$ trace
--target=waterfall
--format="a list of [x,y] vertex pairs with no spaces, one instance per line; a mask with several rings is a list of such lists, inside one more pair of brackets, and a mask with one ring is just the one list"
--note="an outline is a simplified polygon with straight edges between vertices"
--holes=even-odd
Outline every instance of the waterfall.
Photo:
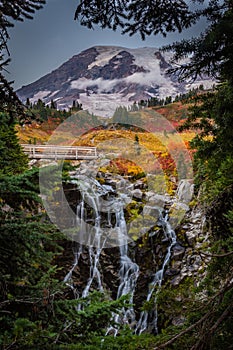
[[[100,201],[100,196],[106,194],[106,191],[110,191],[110,188],[107,189],[99,184],[99,182],[94,179],[90,179],[89,182],[81,182],[80,188],[82,192],[83,200],[82,199],[80,210],[78,204],[77,211],[77,225],[79,228],[81,235],[88,235],[89,237],[88,251],[90,267],[89,278],[85,287],[82,293],[82,297],[87,297],[90,291],[90,288],[95,280],[96,285],[96,289],[102,292],[104,291],[101,278],[101,274],[99,268],[99,261],[102,250],[104,246],[105,240],[103,237],[101,226]],[[86,227],[85,222],[85,203],[89,204],[93,211],[94,223],[93,232],[90,232],[88,227]],[[82,248],[82,245],[79,246]]]
[[72,281],[72,274],[74,270],[78,264],[79,258],[81,253],[81,249],[80,248],[77,252],[76,249],[73,251],[74,255],[74,262],[72,267],[65,277],[64,278],[63,282],[67,283],[65,284],[70,287],[74,293],[75,297],[77,297],[76,289],[74,287]]
[[[158,333],[157,322],[157,305],[156,303],[157,299],[157,295],[161,287],[162,282],[166,265],[168,264],[171,256],[171,251],[172,247],[176,244],[176,237],[175,233],[170,224],[168,220],[169,218],[168,212],[166,212],[164,218],[161,214],[160,218],[160,222],[163,228],[165,239],[169,239],[169,245],[161,268],[155,273],[152,281],[149,286],[149,289],[146,300],[148,303],[152,297],[156,287],[157,287],[156,295],[154,299],[155,305],[155,310],[153,310],[152,315],[149,314],[151,313],[145,310],[141,312],[139,320],[136,326],[135,333],[140,335],[143,332],[150,328],[150,330],[157,334]],[[150,322],[149,320],[149,316],[152,316]]]
[[[119,272],[120,282],[117,293],[117,299],[125,295],[129,295],[130,297],[129,301],[130,305],[134,304],[133,303],[133,299],[136,286],[137,279],[139,274],[139,266],[131,260],[128,254],[128,242],[126,238],[127,236],[127,230],[126,223],[124,215],[123,207],[119,211],[115,213],[116,217],[116,226],[119,230],[119,238],[120,262],[120,270]],[[131,306],[128,309],[123,308],[121,315],[117,314],[113,315],[116,324],[128,324],[129,326],[135,322],[135,314],[133,306]],[[107,331],[106,335],[110,333],[116,336],[119,330],[115,327],[111,327]]]
[[[74,287],[72,283],[72,274],[74,270],[78,265],[79,259],[82,252],[82,248],[83,248],[81,244],[77,247],[77,245],[76,243],[73,250],[74,258],[74,262],[72,267],[65,277],[63,281],[72,289],[75,294],[76,294],[75,288]],[[83,223],[85,218],[84,215],[85,212],[84,207],[84,201],[80,201],[82,202],[77,206],[77,218],[81,217],[80,224],[80,228],[81,232],[84,232],[84,228],[82,223]]]
[[[102,232],[100,225],[101,218],[99,213],[100,207],[99,198],[99,194],[94,191],[94,185],[98,185],[100,188],[100,184],[96,180],[80,182],[80,188],[82,195],[82,201],[77,206],[77,214],[76,223],[79,230],[80,238],[81,242],[83,237],[83,240],[87,234],[89,238],[89,243],[87,247],[88,251],[89,261],[90,265],[89,274],[89,278],[85,287],[82,293],[82,297],[87,297],[94,280],[96,284],[95,289],[103,292],[104,289],[102,284],[101,275],[99,268],[99,260],[104,244]],[[73,271],[78,264],[80,256],[84,251],[85,246],[80,243],[74,252],[75,260],[71,269],[65,277],[63,281],[73,289],[71,282],[72,276]],[[89,232],[89,229],[86,224],[87,215],[85,206],[85,202],[89,204],[93,211],[94,220],[94,224],[92,232]],[[107,192],[105,190],[103,193]]]
[[[158,333],[157,322],[157,296],[161,287],[164,275],[165,269],[170,260],[172,247],[176,244],[176,235],[169,222],[169,212],[159,208],[160,214],[158,223],[162,228],[165,239],[168,243],[166,254],[158,271],[153,274],[151,283],[149,285],[146,301],[150,302],[152,299],[155,303],[155,307],[153,311],[141,311],[138,322],[136,319],[133,302],[137,281],[139,274],[139,266],[130,257],[128,243],[129,241],[126,222],[124,214],[124,206],[127,200],[125,193],[116,193],[112,186],[100,184],[97,180],[90,177],[79,176],[77,181],[82,198],[80,202],[77,206],[77,228],[81,243],[76,245],[76,249],[74,252],[74,262],[70,270],[64,279],[65,283],[75,291],[72,281],[72,273],[79,263],[80,257],[88,252],[89,266],[89,277],[83,290],[80,295],[86,298],[92,289],[98,290],[104,293],[104,287],[101,274],[100,257],[105,245],[106,241],[110,238],[114,239],[115,245],[119,247],[120,260],[119,279],[119,283],[117,291],[117,299],[125,295],[129,295],[130,307],[122,309],[120,314],[112,314],[116,326],[108,328],[105,335],[110,334],[117,335],[120,324],[128,324],[130,328],[135,328],[135,333],[140,334],[147,330]],[[87,242],[88,236],[88,244],[82,244],[82,242]],[[89,221],[93,225],[88,225]],[[79,297],[76,292],[77,299]]]
[[[99,263],[99,259],[109,233],[114,232],[114,237],[116,246],[119,246],[120,258],[119,285],[117,294],[117,298],[129,294],[130,296],[130,303],[132,303],[138,275],[139,271],[138,265],[132,261],[128,255],[128,243],[127,228],[124,213],[125,194],[118,193],[118,197],[113,198],[111,195],[114,191],[112,187],[108,185],[101,185],[97,180],[90,178],[85,178],[81,177],[79,184],[79,188],[82,194],[82,200],[77,207],[77,224],[81,238],[88,234],[89,240],[87,247],[88,251],[90,268],[88,281],[82,293],[82,297],[87,297],[94,280],[96,284],[94,288],[104,292]],[[135,321],[135,316],[133,307],[131,305],[130,309],[122,310],[123,317],[115,316],[115,321],[129,324]],[[84,247],[81,243],[78,249],[75,253],[75,260],[71,269],[64,280],[68,285],[72,287],[71,283],[72,273],[75,268],[78,264],[79,258],[83,251]],[[93,232],[90,232],[90,226],[86,226],[87,216],[85,203],[89,205],[93,212],[94,222]],[[101,210],[107,217],[107,225],[109,229],[114,228],[106,234],[105,230],[101,226]],[[115,223],[113,228],[112,219],[112,213],[115,217]],[[107,195],[107,199],[101,200],[102,197]],[[117,329],[113,329],[114,333],[117,332]]]
[[[94,280],[95,279],[97,283],[97,289],[102,292],[104,291],[102,284],[101,278],[101,274],[99,270],[99,260],[101,252],[103,248],[103,244],[101,244],[101,237],[102,239],[101,232],[100,223],[99,204],[99,200],[98,196],[93,197],[88,195],[88,199],[90,203],[91,201],[91,206],[94,210],[95,221],[93,242],[90,242],[91,244],[88,248],[90,264],[90,276],[86,286],[82,294],[82,297],[87,297],[89,293],[90,288]],[[87,195],[87,192],[84,198],[84,200]],[[95,243],[95,247],[91,246],[94,245]]]

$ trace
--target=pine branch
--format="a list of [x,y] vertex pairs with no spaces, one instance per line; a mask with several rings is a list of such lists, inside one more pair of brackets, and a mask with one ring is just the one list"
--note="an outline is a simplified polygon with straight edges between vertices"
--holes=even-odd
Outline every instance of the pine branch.
[[[216,304],[219,304],[223,298],[223,297],[226,293],[227,292],[232,289],[233,285],[232,275],[226,282],[219,292],[213,296],[204,307],[208,307],[208,311],[197,321],[193,324],[188,327],[166,342],[156,347],[154,350],[158,350],[163,349],[172,344],[184,335],[188,333],[205,322],[210,316],[215,314],[215,310]],[[231,303],[224,311],[220,317],[214,324],[211,328],[207,328],[205,325],[205,335],[207,334],[206,332],[210,333],[213,329],[212,335],[214,333],[223,320],[227,318],[231,313],[231,308],[232,310],[233,303]],[[194,346],[193,350],[197,349],[201,349],[195,347]],[[216,300],[219,298],[219,301]],[[205,336],[203,335],[202,339]],[[212,307],[211,305],[212,302]]]
[[219,318],[211,328],[209,331],[211,334],[215,333],[215,332],[222,322],[230,315],[232,311],[233,303],[231,303],[224,311]]
[[162,344],[155,348],[154,349],[154,350],[158,350],[163,349],[172,344],[178,339],[189,332],[196,328],[198,325],[202,324],[205,320],[209,318],[209,317],[213,312],[211,309],[210,311],[206,313],[203,317],[193,324],[184,330],[179,333],[171,339],[165,343]]
[[233,254],[233,251],[232,251],[222,254],[207,253],[200,251],[198,251],[198,253],[209,257],[215,257],[220,258],[229,256]]

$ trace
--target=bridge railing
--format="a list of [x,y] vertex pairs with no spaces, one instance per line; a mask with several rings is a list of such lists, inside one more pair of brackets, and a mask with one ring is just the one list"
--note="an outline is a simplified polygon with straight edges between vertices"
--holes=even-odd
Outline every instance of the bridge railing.
[[22,148],[29,158],[36,159],[55,159],[53,160],[64,159],[76,160],[83,159],[93,159],[97,158],[97,152],[96,147],[69,146],[49,145],[39,145],[25,144],[21,144]]

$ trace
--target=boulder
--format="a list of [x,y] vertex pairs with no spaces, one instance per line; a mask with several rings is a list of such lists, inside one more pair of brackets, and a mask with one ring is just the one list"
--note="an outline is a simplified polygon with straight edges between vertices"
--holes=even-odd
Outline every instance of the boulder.
[[173,229],[178,226],[178,225],[184,217],[186,213],[189,209],[189,208],[186,204],[178,202],[174,202],[170,208],[169,213],[169,221]]
[[185,248],[181,246],[181,245],[177,243],[173,248],[172,255],[172,259],[176,261],[179,260],[181,260],[183,257],[185,253]]
[[185,234],[186,239],[189,245],[190,246],[194,246],[194,245],[196,241],[196,236],[197,236],[195,232],[196,231],[186,231]]
[[131,191],[132,196],[137,199],[140,200],[141,200],[143,196],[143,192],[139,189],[135,189]]
[[161,213],[161,212],[158,207],[154,206],[146,205],[143,208],[143,216],[150,216],[156,219],[157,221],[159,217]]
[[171,198],[169,196],[156,194],[152,192],[149,192],[148,195],[146,193],[146,199],[148,203],[149,201],[149,205],[152,205],[157,206],[161,208],[165,208],[163,207],[168,204],[171,200]]
[[176,196],[180,202],[182,202],[188,204],[191,200],[193,196],[194,190],[194,185],[192,184],[192,180],[184,179],[182,179],[179,184],[176,192]]
[[134,185],[134,189],[141,189],[142,190],[146,188],[146,184],[141,180],[137,180]]

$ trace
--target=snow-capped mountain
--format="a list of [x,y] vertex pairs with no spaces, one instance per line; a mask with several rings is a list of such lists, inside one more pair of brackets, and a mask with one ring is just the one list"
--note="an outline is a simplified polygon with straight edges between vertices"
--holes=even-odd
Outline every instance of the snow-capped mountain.
[[174,97],[178,94],[186,92],[191,88],[203,84],[206,88],[214,83],[207,79],[201,79],[192,84],[187,82],[179,83],[176,77],[167,75],[167,70],[172,67],[170,60],[172,56],[171,53],[161,53],[157,48],[145,48],[130,49],[122,47],[108,46],[95,46],[80,53],[74,56],[55,70],[36,81],[18,90],[17,93],[21,100],[25,101],[27,97],[32,102],[42,99],[45,103],[49,104],[51,100],[56,101],[58,108],[63,109],[70,107],[75,99],[84,106],[82,107],[98,115],[107,116],[111,116],[118,105],[130,105],[135,101],[146,100],[151,97],[163,98],[170,95]]

